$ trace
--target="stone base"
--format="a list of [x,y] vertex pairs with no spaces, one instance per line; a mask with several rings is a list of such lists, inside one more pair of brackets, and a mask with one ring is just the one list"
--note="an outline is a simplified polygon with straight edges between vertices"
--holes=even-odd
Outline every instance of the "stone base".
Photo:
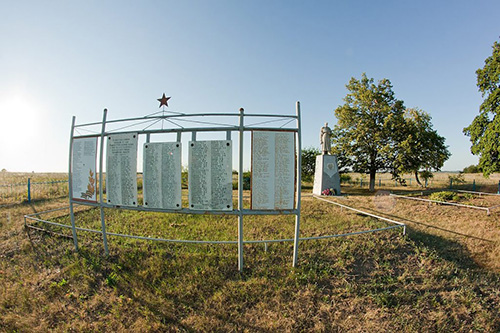
[[341,195],[340,180],[340,175],[338,170],[337,157],[334,155],[318,155],[316,158],[315,174],[314,179],[313,194],[320,195],[326,189],[334,189],[336,195]]

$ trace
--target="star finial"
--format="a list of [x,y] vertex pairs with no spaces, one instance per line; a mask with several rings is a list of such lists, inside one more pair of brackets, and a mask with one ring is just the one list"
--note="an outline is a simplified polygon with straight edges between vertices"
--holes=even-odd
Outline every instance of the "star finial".
[[167,107],[168,107],[168,100],[172,97],[166,97],[164,92],[163,95],[160,99],[156,99],[160,102],[159,108],[160,107],[164,105]]

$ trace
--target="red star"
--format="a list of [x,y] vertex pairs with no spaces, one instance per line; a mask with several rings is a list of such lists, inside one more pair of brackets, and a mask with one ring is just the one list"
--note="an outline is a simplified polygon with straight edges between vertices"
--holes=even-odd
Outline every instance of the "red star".
[[168,106],[168,100],[172,97],[166,97],[164,93],[163,94],[162,98],[158,99],[157,99],[160,103],[159,107],[163,106],[164,104],[167,108]]

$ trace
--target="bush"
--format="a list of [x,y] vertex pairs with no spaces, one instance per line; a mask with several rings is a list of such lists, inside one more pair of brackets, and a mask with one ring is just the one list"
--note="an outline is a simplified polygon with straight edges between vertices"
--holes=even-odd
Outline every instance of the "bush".
[[345,173],[341,173],[340,176],[340,182],[343,183],[347,183],[351,182],[352,179],[350,175]]
[[455,175],[449,175],[448,178],[452,183],[453,184],[464,184],[465,182],[464,176],[463,173],[460,172],[459,174]]
[[432,193],[429,197],[430,200],[440,201],[441,202],[454,201],[458,201],[459,199],[459,197],[457,193],[449,191],[443,191],[441,192],[436,192]]

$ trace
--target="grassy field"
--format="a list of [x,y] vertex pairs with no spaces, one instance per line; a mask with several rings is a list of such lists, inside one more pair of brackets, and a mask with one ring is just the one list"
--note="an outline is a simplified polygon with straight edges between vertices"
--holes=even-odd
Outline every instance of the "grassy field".
[[[469,209],[394,199],[384,189],[374,194],[352,186],[342,188],[348,195],[332,200],[407,223],[409,233],[404,237],[400,229],[331,240],[305,241],[300,244],[298,268],[291,268],[292,243],[269,244],[267,252],[262,244],[245,245],[245,271],[237,271],[237,249],[235,245],[205,245],[171,244],[109,237],[110,256],[105,258],[101,236],[79,232],[80,252],[74,253],[72,238],[23,228],[23,215],[65,206],[67,200],[55,199],[0,208],[0,331],[11,332],[40,331],[223,331],[271,332],[278,331],[389,331],[420,332],[424,331],[495,332],[500,329],[500,215],[494,212],[490,215]],[[166,238],[235,240],[237,232],[236,217],[147,213],[106,209],[107,231]],[[302,205],[301,237],[335,234],[387,226],[386,223],[341,209],[308,196],[309,189],[305,189]],[[245,219],[245,239],[292,238],[294,217],[268,216]],[[99,210],[83,208],[77,214],[77,226],[99,228]],[[68,224],[68,218],[54,213],[52,219]],[[70,231],[51,228],[55,232],[70,236]]]

